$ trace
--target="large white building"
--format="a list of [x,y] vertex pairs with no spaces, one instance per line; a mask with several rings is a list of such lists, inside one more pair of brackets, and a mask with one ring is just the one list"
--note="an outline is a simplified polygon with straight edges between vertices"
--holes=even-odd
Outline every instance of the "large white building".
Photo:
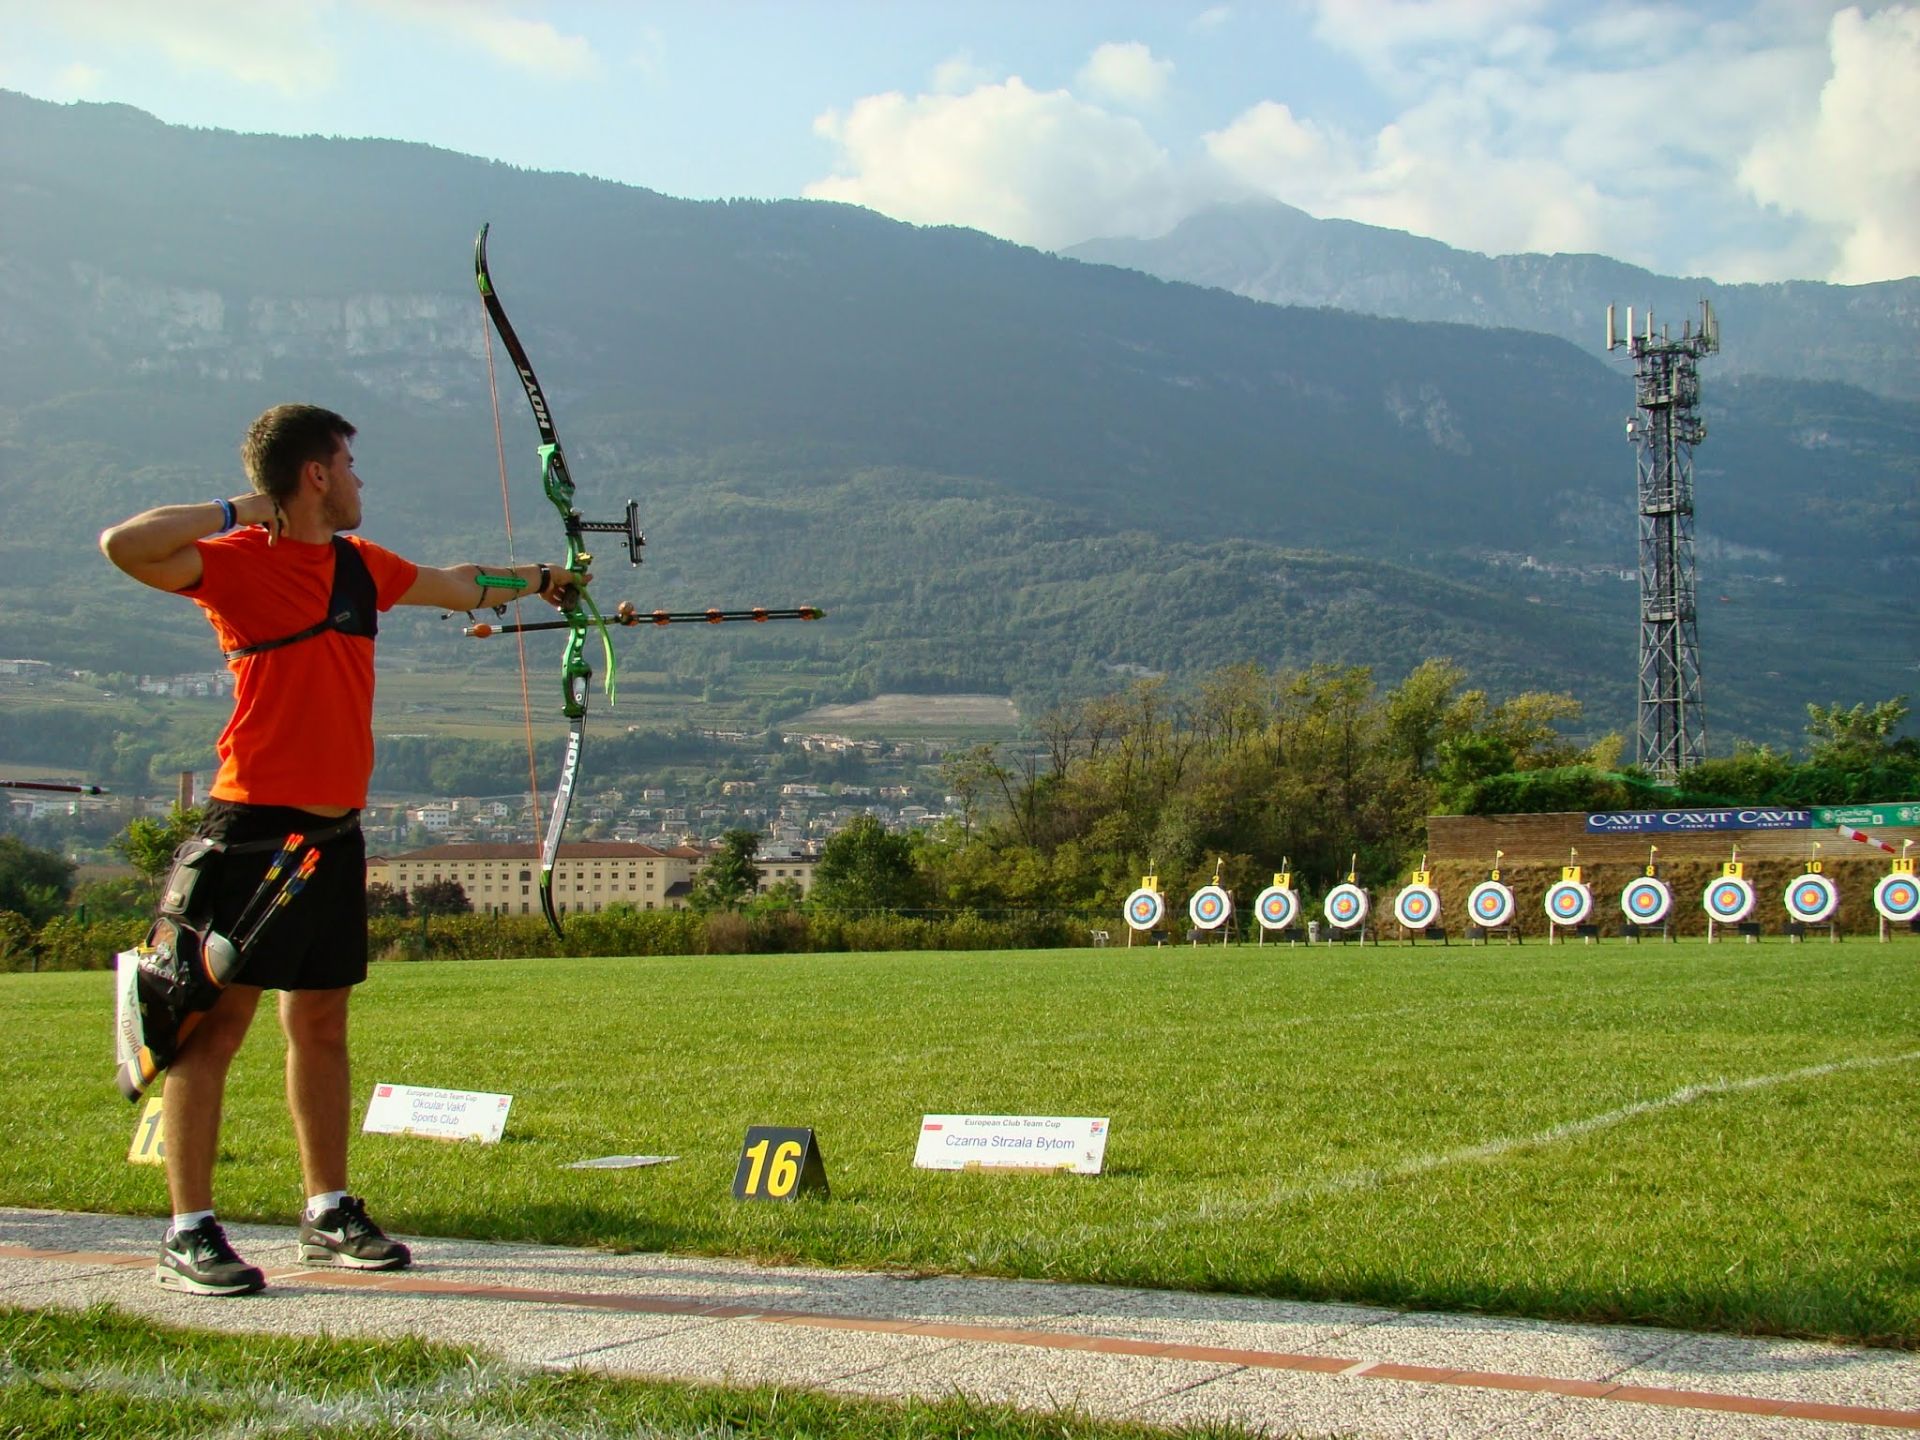
[[[555,910],[562,915],[596,912],[618,902],[639,910],[684,908],[694,879],[710,853],[694,846],[657,847],[629,842],[585,841],[564,844],[556,860],[553,890]],[[458,881],[477,914],[539,915],[537,848],[527,844],[447,843],[393,856],[369,856],[367,880],[408,894],[421,884],[444,880]],[[761,891],[789,879],[799,884],[803,895],[811,889],[816,857],[780,854],[757,859]]]
[[[560,915],[597,912],[618,901],[641,910],[684,908],[693,878],[707,856],[706,852],[687,845],[665,849],[627,842],[583,841],[564,844],[555,862],[553,902]],[[442,880],[458,881],[477,914],[539,915],[537,847],[526,844],[448,843],[389,857],[368,857],[368,881],[407,892],[424,883]]]

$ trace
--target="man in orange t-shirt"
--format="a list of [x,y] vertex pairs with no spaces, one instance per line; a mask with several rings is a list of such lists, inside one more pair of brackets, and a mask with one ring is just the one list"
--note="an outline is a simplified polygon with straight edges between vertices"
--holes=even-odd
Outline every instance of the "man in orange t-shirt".
[[234,712],[218,740],[219,767],[200,834],[227,845],[214,877],[213,929],[226,935],[259,889],[281,841],[298,833],[321,850],[311,881],[293,897],[174,1058],[164,1093],[167,1176],[174,1215],[155,1272],[162,1286],[198,1294],[243,1294],[263,1287],[263,1273],[236,1256],[213,1215],[213,1174],[226,1076],[265,989],[276,989],[287,1043],[286,1082],[308,1199],[299,1237],[303,1262],[378,1270],[403,1268],[411,1259],[406,1246],[386,1236],[346,1188],[350,1098],[346,1016],[353,986],[367,978],[365,851],[357,820],[371,775],[375,613],[402,604],[462,610],[503,602],[527,589],[559,604],[572,577],[556,565],[423,567],[349,533],[361,524],[361,484],[349,445],[356,429],[339,415],[312,405],[280,405],[251,426],[241,450],[253,494],[150,510],[102,533],[101,548],[115,565],[147,586],[187,595],[206,613],[236,679]]

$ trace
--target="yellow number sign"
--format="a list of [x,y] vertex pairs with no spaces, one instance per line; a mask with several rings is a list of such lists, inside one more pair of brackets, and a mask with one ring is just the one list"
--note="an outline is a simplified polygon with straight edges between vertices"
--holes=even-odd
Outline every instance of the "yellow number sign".
[[732,1190],[735,1199],[791,1200],[808,1193],[829,1194],[823,1159],[811,1128],[758,1126],[747,1129]]

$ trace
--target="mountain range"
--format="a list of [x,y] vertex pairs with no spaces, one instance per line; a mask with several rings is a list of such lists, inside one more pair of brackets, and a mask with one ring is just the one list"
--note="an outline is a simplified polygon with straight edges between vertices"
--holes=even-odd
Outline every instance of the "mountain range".
[[[356,422],[371,536],[430,563],[496,558],[505,550],[484,328],[471,277],[474,232],[490,220],[492,274],[544,383],[589,518],[611,518],[636,497],[651,544],[637,576],[603,558],[595,592],[654,606],[821,603],[824,625],[637,633],[651,665],[772,695],[769,714],[884,690],[994,690],[1033,708],[1145,673],[1188,674],[1235,662],[1371,664],[1389,682],[1426,655],[1453,655],[1489,690],[1573,689],[1597,728],[1631,728],[1636,638],[1631,375],[1587,346],[1520,328],[1398,319],[1262,301],[823,202],[692,202],[579,176],[533,172],[402,142],[249,136],[168,126],[123,105],[51,105],[0,91],[0,501],[0,651],[116,670],[209,669],[211,645],[192,608],[137,590],[92,551],[96,530],[146,505],[238,492],[237,437],[261,408],[294,397],[334,406]],[[1703,666],[1716,738],[1793,739],[1805,701],[1884,697],[1911,683],[1919,406],[1851,383],[1716,372],[1707,364],[1708,440],[1699,453]],[[559,526],[539,497],[531,420],[510,370],[498,378],[518,554],[558,553]],[[408,615],[382,631],[410,666],[447,668],[449,687],[505,683],[429,616]]]
[[1086,242],[1061,252],[1089,262],[1116,265],[1282,305],[1320,306],[1393,318],[1515,328],[1557,336],[1591,352],[1604,346],[1607,308],[1615,304],[1618,332],[1625,333],[1628,306],[1635,307],[1637,330],[1651,309],[1657,324],[1698,323],[1700,300],[1709,301],[1728,322],[1711,373],[1724,377],[1764,376],[1847,383],[1894,399],[1920,400],[1920,276],[1852,287],[1806,281],[1727,285],[1703,277],[1673,278],[1594,254],[1517,254],[1492,257],[1452,248],[1436,240],[1346,220],[1320,219],[1277,201],[1259,201],[1213,207],[1190,216],[1169,233],[1152,239],[1114,238]]

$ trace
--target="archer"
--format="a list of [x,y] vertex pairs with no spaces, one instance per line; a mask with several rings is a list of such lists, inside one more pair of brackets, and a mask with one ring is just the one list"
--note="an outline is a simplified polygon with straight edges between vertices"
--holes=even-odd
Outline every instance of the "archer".
[[151,509],[103,532],[100,547],[116,566],[149,587],[186,596],[203,610],[236,677],[234,713],[217,741],[219,768],[199,835],[221,847],[204,880],[211,927],[231,935],[291,838],[319,848],[317,865],[258,954],[244,955],[237,979],[219,992],[173,1060],[164,1093],[167,1176],[173,1214],[155,1272],[161,1286],[199,1294],[230,1295],[260,1290],[265,1277],[237,1256],[214,1217],[213,1173],[226,1077],[265,990],[276,990],[287,1047],[287,1090],[308,1198],[299,1229],[304,1263],[383,1271],[408,1265],[409,1249],[384,1234],[346,1185],[351,1090],[346,1025],[352,989],[367,978],[365,847],[358,823],[373,765],[372,711],[377,614],[397,604],[464,610],[512,599],[528,590],[564,608],[590,577],[561,565],[423,567],[352,533],[362,522],[362,487],[350,445],[357,431],[340,415],[311,405],[281,405],[252,424],[240,452],[253,491],[242,496]]

